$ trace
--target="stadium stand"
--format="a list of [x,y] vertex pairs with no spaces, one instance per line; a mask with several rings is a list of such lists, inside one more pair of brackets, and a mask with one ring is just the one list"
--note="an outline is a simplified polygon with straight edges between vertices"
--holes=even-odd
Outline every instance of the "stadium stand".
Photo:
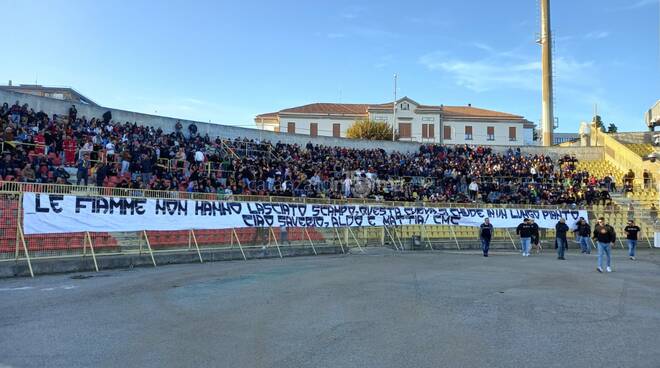
[[644,143],[638,144],[639,143],[635,143],[631,144],[626,144],[627,147],[631,150],[637,154],[642,157],[646,157],[647,156],[655,151],[653,144],[648,143]]
[[[610,171],[604,164],[575,165],[577,160],[568,156],[554,163],[550,157],[542,155],[526,155],[518,149],[497,154],[487,147],[425,145],[415,154],[322,146],[309,143],[305,146],[240,139],[229,140],[199,134],[194,123],[186,127],[178,123],[174,132],[165,135],[162,130],[135,124],[113,122],[111,116],[89,118],[78,116],[74,106],[66,116],[49,116],[17,101],[13,106],[6,102],[0,109],[0,121],[3,130],[0,175],[4,181],[68,184],[73,181],[79,184],[140,190],[148,189],[217,194],[219,199],[231,195],[265,195],[341,199],[356,197],[395,201],[518,203],[544,205],[565,205],[588,204],[603,191],[607,191],[606,178]],[[614,175],[615,183],[620,183],[623,177],[618,173]]]

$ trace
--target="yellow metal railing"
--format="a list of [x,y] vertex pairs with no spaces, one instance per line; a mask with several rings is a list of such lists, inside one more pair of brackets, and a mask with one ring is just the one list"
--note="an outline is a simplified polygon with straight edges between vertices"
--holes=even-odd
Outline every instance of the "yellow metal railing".
[[624,144],[607,134],[602,132],[594,127],[592,131],[591,143],[595,145],[604,147],[605,157],[612,165],[624,173],[628,173],[631,169],[635,175],[634,184],[637,187],[644,187],[643,176],[645,170],[651,174],[654,183],[660,183],[660,163],[654,163],[649,161],[645,161],[636,153]]
[[[562,205],[505,204],[467,203],[448,202],[408,201],[383,201],[367,198],[361,198],[338,199],[282,196],[240,195],[233,194],[189,192],[155,190],[149,189],[140,189],[90,186],[16,182],[12,181],[0,181],[0,193],[11,192],[15,193],[32,192],[54,194],[64,194],[97,196],[154,198],[208,200],[255,201],[268,202],[281,202],[319,204],[332,204],[336,205],[347,204],[370,204],[384,206],[415,207],[482,208],[514,208],[547,209],[568,208],[568,206]],[[599,206],[581,206],[581,208],[590,208]]]

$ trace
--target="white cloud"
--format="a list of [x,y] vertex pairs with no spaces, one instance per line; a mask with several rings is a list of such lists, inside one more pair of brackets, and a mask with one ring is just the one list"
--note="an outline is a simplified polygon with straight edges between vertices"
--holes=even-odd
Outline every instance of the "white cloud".
[[655,4],[660,5],[660,0],[623,0],[623,4],[620,6],[615,6],[608,9],[610,11],[633,10],[639,9],[648,6]]
[[657,0],[639,0],[626,7],[628,9],[635,9],[647,6],[648,5],[654,4],[658,4],[660,2]]
[[421,56],[420,62],[430,70],[444,72],[454,79],[456,84],[476,92],[484,92],[495,89],[508,88],[530,90],[537,90],[540,82],[540,76],[538,72],[540,68],[540,62],[514,63],[491,60],[463,60],[447,56],[443,53],[435,53]]
[[585,34],[583,38],[587,40],[595,40],[602,39],[606,38],[610,36],[610,32],[604,31],[593,31],[595,32],[590,32],[586,34]]
[[[442,52],[436,52],[422,56],[419,61],[431,71],[440,71],[452,78],[457,85],[476,92],[484,92],[493,90],[510,89],[533,91],[539,91],[541,87],[541,74],[542,64],[537,59],[511,52],[497,52],[485,45],[481,47],[474,45],[484,50],[491,50],[489,57],[477,60],[466,60],[450,56]],[[569,58],[561,57],[554,60],[555,78],[562,83],[569,83],[573,85],[588,85],[591,80],[590,70],[594,65],[592,61],[582,62]]]
[[484,51],[490,52],[490,53],[494,52],[494,49],[490,46],[479,42],[475,42],[474,44],[473,42],[473,46]]

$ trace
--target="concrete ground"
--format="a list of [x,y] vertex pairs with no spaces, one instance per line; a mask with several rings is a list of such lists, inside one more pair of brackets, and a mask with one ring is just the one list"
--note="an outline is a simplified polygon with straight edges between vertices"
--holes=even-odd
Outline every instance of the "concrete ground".
[[616,253],[614,274],[595,273],[595,257],[569,253],[566,261],[557,261],[552,253],[525,258],[510,252],[498,252],[485,259],[476,252],[416,252],[397,253],[372,247],[364,254],[177,265],[95,273],[59,275],[0,280],[0,367],[341,367],[660,367],[660,253],[642,249],[637,261],[628,260],[620,249]]

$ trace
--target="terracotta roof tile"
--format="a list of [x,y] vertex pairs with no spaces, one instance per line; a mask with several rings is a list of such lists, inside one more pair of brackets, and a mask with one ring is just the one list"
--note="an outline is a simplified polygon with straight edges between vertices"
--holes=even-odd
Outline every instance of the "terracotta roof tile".
[[521,116],[490,110],[484,109],[468,106],[443,106],[443,112],[445,117],[466,118],[482,118],[505,119],[523,119],[523,117]]
[[[258,115],[257,118],[273,118],[283,113],[306,114],[322,114],[345,115],[366,115],[369,109],[392,109],[392,102],[380,104],[352,104],[330,103],[315,103],[292,108],[285,109],[277,112]],[[520,120],[524,119],[522,116],[501,112],[468,106],[445,106],[419,105],[418,109],[441,109],[445,117],[450,118],[467,119],[476,118]]]
[[363,115],[367,114],[368,104],[350,104],[328,103],[315,103],[302,106],[281,110],[280,113],[291,113],[334,114],[359,115]]

